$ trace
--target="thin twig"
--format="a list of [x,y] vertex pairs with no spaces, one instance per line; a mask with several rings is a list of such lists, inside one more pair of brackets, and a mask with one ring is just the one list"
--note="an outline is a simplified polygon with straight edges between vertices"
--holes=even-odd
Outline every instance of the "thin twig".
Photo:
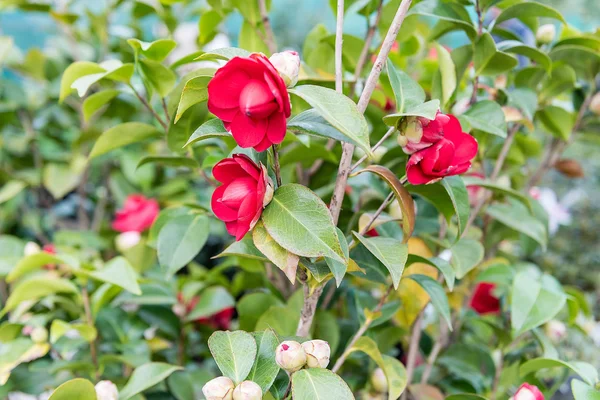
[[162,105],[165,115],[166,120],[170,122],[171,120],[171,118],[169,114],[167,104],[165,98],[161,98],[161,101]]
[[[412,2],[412,0],[403,0],[398,9],[384,40],[377,58],[368,77],[360,97],[357,105],[359,112],[364,113],[369,102],[387,58],[396,39],[397,35]],[[355,146],[350,143],[344,143],[342,147],[343,149],[333,194],[330,203],[330,209],[334,222],[337,223],[341,209],[353,155]]]
[[275,37],[270,22],[266,5],[266,0],[259,0],[258,3],[262,21],[266,34],[265,41],[269,50],[272,54],[277,52],[277,47]]
[[[341,367],[350,353],[352,348],[356,343],[364,334],[368,329],[374,320],[374,319],[367,317],[364,323],[348,343],[344,352],[338,359],[332,369],[332,372],[336,373]],[[381,298],[375,309],[373,310],[373,314],[379,313],[385,303],[385,301],[390,294],[393,288],[393,285],[390,285],[385,294]]]
[[498,362],[498,366],[496,368],[490,399],[491,400],[495,400],[497,396],[497,392],[499,387],[500,380],[503,368],[504,360],[503,361],[504,354],[503,356],[502,352]]
[[273,166],[276,177],[277,185],[279,188],[282,184],[281,174],[280,167],[279,157],[277,148],[275,144],[272,145],[273,157],[273,161],[274,159]]
[[408,349],[406,371],[407,381],[410,386],[410,382],[411,383],[417,356],[419,349],[419,345],[423,327],[422,328],[423,316],[423,309],[417,317],[414,323],[412,331]]
[[156,112],[144,97],[131,85],[128,86],[132,89],[132,90],[136,96],[145,107],[151,112],[154,117],[161,125],[165,131],[166,133],[168,130],[168,126],[166,122],[162,120],[162,119]]
[[[82,298],[87,325],[95,330],[93,317],[91,312],[89,294],[86,286],[87,283],[82,286]],[[95,377],[97,381],[99,378],[99,367],[97,353],[96,343],[96,339],[90,341],[90,352],[93,364],[95,368]]]
[[[477,16],[477,34],[479,38],[482,35],[483,29],[483,13],[480,4],[479,0],[475,0],[475,9]],[[477,93],[479,85],[479,76],[475,75],[473,84],[473,88],[470,100],[471,105],[475,103],[477,99]]]
[[438,356],[441,351],[446,345],[448,341],[449,337],[449,329],[447,323],[444,321],[440,320],[440,331],[439,336],[436,341],[430,353],[425,367],[421,379],[421,384],[426,384],[431,374],[433,366]]
[[[390,137],[396,130],[395,126],[388,129],[388,130],[384,135],[371,149],[372,153],[374,151],[382,145],[386,139]],[[350,170],[351,172],[359,166],[362,162],[366,160],[368,156],[366,154],[360,158],[356,163],[352,165]]]
[[343,37],[344,7],[344,0],[338,0],[337,5],[336,33],[335,46],[335,90],[339,93],[343,93],[343,64],[342,59]]

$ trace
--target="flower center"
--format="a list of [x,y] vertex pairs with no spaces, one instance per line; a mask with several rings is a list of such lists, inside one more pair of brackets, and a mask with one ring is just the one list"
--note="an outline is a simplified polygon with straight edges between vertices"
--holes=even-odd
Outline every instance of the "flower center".
[[259,119],[265,118],[271,115],[278,107],[274,96],[266,83],[258,80],[251,80],[240,93],[239,102],[240,111],[249,117]]

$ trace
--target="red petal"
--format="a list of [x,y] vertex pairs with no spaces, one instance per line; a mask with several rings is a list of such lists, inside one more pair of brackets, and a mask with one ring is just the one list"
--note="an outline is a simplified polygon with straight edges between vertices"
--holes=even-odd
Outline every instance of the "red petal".
[[[233,108],[220,108],[216,106],[209,102],[208,107],[209,111],[224,122],[228,122],[232,121],[236,114],[240,112],[238,104]],[[227,126],[226,127],[227,130]]]
[[264,119],[258,119],[256,120],[249,117],[242,113],[238,113],[231,123],[231,132],[238,145],[243,148],[247,148],[255,146],[261,142],[266,135],[268,120]]
[[422,168],[425,173],[440,173],[444,174],[451,165],[454,154],[454,145],[449,140],[442,139],[434,145],[424,151],[423,160],[421,163]]
[[242,178],[246,176],[245,170],[243,168],[235,159],[235,154],[233,158],[227,158],[220,161],[214,166],[212,172],[215,179],[220,182],[226,184],[237,178]]
[[244,200],[253,196],[256,190],[257,181],[250,177],[245,178],[240,178],[233,181],[228,184],[220,200],[221,203],[233,209],[239,208]]
[[263,79],[267,82],[280,107],[280,111],[282,111],[286,117],[289,117],[291,113],[291,108],[287,89],[284,81],[279,74],[277,70],[265,56],[261,55],[255,57],[266,69]]
[[238,220],[240,223],[244,222],[244,223],[248,222],[249,225],[252,220],[256,212],[256,205],[257,203],[256,196],[247,196],[242,202],[239,208],[238,213]]
[[230,235],[236,236],[238,228],[238,222],[236,221],[230,221],[225,223],[226,227],[227,230]]
[[264,139],[258,145],[254,146],[254,149],[258,152],[262,152],[269,148],[272,144],[268,137],[268,135],[265,135]]
[[267,136],[270,142],[274,144],[278,144],[282,142],[285,137],[286,131],[286,120],[285,116],[281,113],[273,113],[269,119],[269,124],[267,130]]
[[220,219],[227,222],[236,220],[238,215],[237,211],[232,209],[228,207],[220,201],[222,196],[224,192],[228,185],[224,185],[216,188],[212,195],[211,202],[211,207],[214,214]]
[[259,180],[261,172],[260,168],[245,154],[235,154],[231,157],[239,164],[239,166],[253,178]]
[[238,107],[240,94],[244,88],[250,81],[250,76],[242,69],[237,66],[238,63],[233,60],[219,69],[208,85],[208,102],[209,108],[214,107],[225,109]]
[[477,155],[478,147],[478,143],[474,137],[466,133],[461,133],[461,140],[458,146],[455,145],[455,152],[452,164],[455,165],[469,162]]
[[252,80],[243,89],[239,97],[239,110],[247,115],[247,116],[258,119],[266,118],[278,108],[275,98],[265,82],[256,80]]
[[420,164],[416,164],[408,167],[408,164],[406,169],[408,182],[413,185],[419,185],[426,184],[438,178],[429,176],[428,176],[421,170]]

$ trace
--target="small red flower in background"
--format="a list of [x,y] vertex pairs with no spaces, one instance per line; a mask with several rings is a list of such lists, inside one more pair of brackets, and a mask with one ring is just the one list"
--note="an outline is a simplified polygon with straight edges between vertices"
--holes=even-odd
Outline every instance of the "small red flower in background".
[[45,252],[49,254],[56,254],[56,248],[54,244],[50,243],[51,244],[45,244],[42,249]]
[[481,282],[476,287],[470,301],[469,306],[479,314],[483,314],[500,313],[500,300],[492,293],[496,287],[496,284],[488,282]]
[[366,232],[366,235],[370,237],[378,237],[379,235],[376,229],[377,228],[371,228],[370,230]]
[[[232,319],[235,312],[234,307],[229,307],[210,316],[197,319],[193,321],[216,329],[227,330],[230,328]],[[179,317],[187,316],[195,307],[200,299],[199,295],[192,297],[189,302],[186,303],[182,293],[178,293],[177,296],[178,301],[184,308],[184,314]]]
[[241,240],[248,231],[254,227],[261,215],[264,207],[270,202],[273,192],[273,186],[264,167],[257,165],[248,157],[242,154],[234,154],[232,158],[223,159],[213,167],[213,175],[215,179],[223,184],[215,189],[211,201],[211,207],[215,215],[220,219],[225,222],[227,230],[231,235],[235,236],[237,241]]
[[243,148],[253,147],[256,151],[264,151],[273,144],[278,144],[283,141],[286,131],[286,119],[291,113],[291,107],[285,82],[276,69],[265,55],[255,53],[247,57],[234,57],[216,72],[208,85],[208,110],[223,121],[226,129],[230,131],[238,145]]
[[116,231],[121,232],[136,231],[141,233],[142,232],[150,227],[156,218],[159,212],[159,203],[154,199],[149,199],[142,195],[137,194],[135,195],[129,195],[126,199],[123,208],[115,212],[115,220],[113,221],[112,228]]
[[443,137],[431,144],[427,147],[412,154],[407,163],[406,169],[408,181],[414,185],[429,184],[437,181],[447,176],[462,174],[468,170],[471,166],[471,161],[477,153],[478,147],[477,141],[470,135],[463,132],[459,121],[452,115],[448,114],[449,120],[443,126]]
[[[477,204],[480,201],[482,194],[486,190],[482,187],[477,185],[470,185],[466,187],[468,194],[469,202],[472,206]],[[473,172],[466,175],[467,176],[475,177],[483,180],[486,177],[482,173],[478,172]]]
[[531,385],[527,383],[523,383],[519,388],[513,397],[514,400],[544,400],[544,396],[537,386]]

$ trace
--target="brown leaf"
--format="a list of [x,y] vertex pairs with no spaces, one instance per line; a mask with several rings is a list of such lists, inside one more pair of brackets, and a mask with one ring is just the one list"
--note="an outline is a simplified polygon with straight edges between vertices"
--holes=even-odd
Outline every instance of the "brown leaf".
[[573,159],[560,159],[554,164],[554,168],[564,175],[571,178],[581,178],[585,176],[584,171],[579,162]]

